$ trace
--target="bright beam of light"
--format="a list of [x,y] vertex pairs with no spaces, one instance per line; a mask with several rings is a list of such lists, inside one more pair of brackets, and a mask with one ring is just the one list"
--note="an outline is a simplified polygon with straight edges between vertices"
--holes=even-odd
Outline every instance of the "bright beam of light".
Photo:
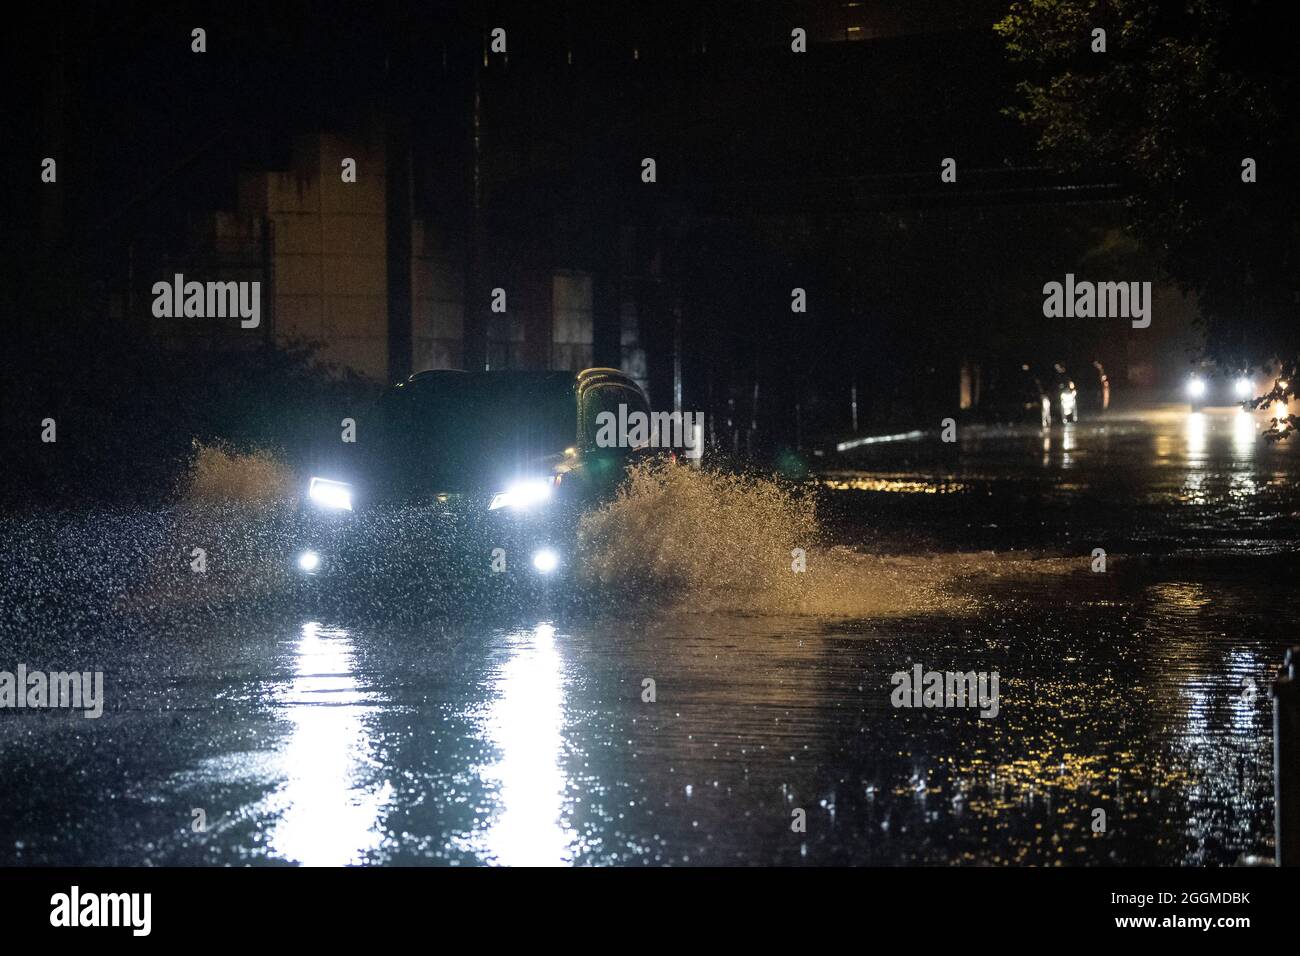
[[567,778],[561,762],[565,751],[564,730],[565,694],[561,660],[554,643],[554,627],[540,623],[536,628],[516,635],[511,658],[502,666],[496,681],[498,695],[492,706],[487,727],[489,740],[501,755],[497,762],[481,770],[485,781],[496,786],[500,807],[478,840],[476,849],[487,862],[501,865],[526,866],[564,865],[573,861],[575,834],[563,818]]
[[1200,459],[1205,455],[1207,438],[1207,420],[1204,412],[1193,412],[1188,415],[1185,432],[1188,456],[1192,459]]
[[296,649],[295,678],[279,699],[291,723],[290,736],[278,756],[285,783],[269,802],[281,812],[266,839],[272,856],[310,866],[338,866],[364,862],[368,852],[376,850],[383,839],[379,821],[393,791],[388,781],[374,782],[377,765],[364,717],[370,709],[354,675],[352,641],[346,631],[309,622],[303,625]]
[[1232,441],[1234,451],[1238,457],[1250,457],[1254,455],[1257,442],[1256,424],[1254,415],[1244,409],[1238,409],[1234,416],[1233,423]]

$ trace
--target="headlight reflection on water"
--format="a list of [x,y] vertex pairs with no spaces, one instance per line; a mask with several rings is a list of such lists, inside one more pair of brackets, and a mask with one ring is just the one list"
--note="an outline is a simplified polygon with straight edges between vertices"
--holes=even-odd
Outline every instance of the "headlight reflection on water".
[[468,839],[471,848],[489,864],[533,866],[571,864],[576,854],[576,834],[563,818],[567,778],[562,762],[564,756],[565,690],[562,661],[556,647],[554,626],[544,623],[511,635],[508,644],[511,656],[500,667],[494,682],[497,693],[486,719],[485,730],[488,742],[498,750],[499,760],[479,770],[486,784],[495,786],[500,807],[483,828]]
[[1206,452],[1208,427],[1206,414],[1202,412],[1193,412],[1187,416],[1185,433],[1188,458],[1195,460],[1203,458]]
[[390,783],[371,780],[376,764],[365,715],[372,707],[354,675],[352,641],[347,631],[308,621],[301,627],[293,682],[279,697],[293,728],[277,756],[285,781],[270,802],[279,815],[267,836],[267,848],[271,856],[312,866],[338,866],[364,862],[367,854],[378,849],[382,838],[380,820],[393,792]]
[[1234,453],[1239,457],[1249,457],[1253,456],[1257,442],[1257,435],[1255,418],[1253,414],[1243,409],[1239,409],[1234,415],[1232,441]]

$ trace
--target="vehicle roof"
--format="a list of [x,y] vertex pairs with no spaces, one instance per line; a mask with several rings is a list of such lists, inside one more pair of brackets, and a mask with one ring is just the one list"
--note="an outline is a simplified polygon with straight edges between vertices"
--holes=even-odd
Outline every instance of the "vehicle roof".
[[475,383],[493,381],[557,381],[574,382],[576,379],[573,373],[564,371],[504,370],[470,371],[455,369],[440,369],[415,372],[404,381],[397,383],[394,388],[424,382],[456,382]]
[[454,386],[462,381],[467,389],[493,383],[505,383],[546,387],[575,387],[580,391],[599,384],[620,384],[641,392],[640,387],[630,375],[618,369],[593,366],[576,373],[569,371],[507,370],[490,370],[470,371],[454,369],[426,370],[415,373],[393,387],[397,389],[429,384]]

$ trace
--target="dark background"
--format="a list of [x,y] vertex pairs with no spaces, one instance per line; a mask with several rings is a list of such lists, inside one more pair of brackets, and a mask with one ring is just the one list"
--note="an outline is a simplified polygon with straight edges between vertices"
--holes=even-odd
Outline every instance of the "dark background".
[[[488,289],[557,267],[595,275],[594,363],[620,365],[619,306],[636,300],[649,390],[656,406],[705,409],[714,441],[728,451],[768,456],[849,431],[855,387],[860,428],[932,422],[958,410],[961,363],[1105,361],[1119,387],[1127,363],[1151,360],[1100,324],[1044,322],[1041,287],[1104,247],[1123,217],[1103,172],[1055,173],[1034,156],[1032,134],[1006,115],[1016,76],[992,27],[1007,3],[396,3],[46,4],[22,14],[10,34],[6,159],[16,191],[4,225],[4,306],[10,341],[4,398],[10,464],[24,467],[8,484],[59,494],[124,492],[123,469],[141,493],[168,485],[194,438],[295,449],[382,383],[313,370],[311,348],[175,349],[120,313],[131,258],[144,248],[180,253],[195,214],[235,208],[240,170],[286,168],[295,135],[364,129],[378,118],[387,143],[390,183],[409,176],[410,207],[389,205],[390,219],[424,217],[457,253],[466,299],[463,366],[475,367],[488,352]],[[402,230],[389,230],[389,381],[413,371]],[[32,442],[47,414],[61,422],[58,449]],[[492,25],[508,28],[509,55],[484,55]],[[39,183],[40,157],[60,155],[58,188]],[[1154,278],[1149,259],[1132,252],[1125,278]],[[809,53],[790,52],[791,25],[809,30]],[[958,158],[958,183],[940,183],[940,160]],[[208,29],[208,53],[190,52],[192,26]],[[791,288],[807,289],[808,313],[790,313]],[[658,161],[658,183],[640,181],[641,157]],[[545,367],[546,357],[524,353],[510,364]]]

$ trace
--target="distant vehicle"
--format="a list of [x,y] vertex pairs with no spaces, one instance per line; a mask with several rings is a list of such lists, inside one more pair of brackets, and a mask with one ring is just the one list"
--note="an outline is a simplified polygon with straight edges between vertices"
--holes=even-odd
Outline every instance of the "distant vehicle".
[[979,408],[980,416],[990,421],[1032,423],[1044,428],[1050,427],[1052,418],[1051,402],[1040,381],[1027,363],[1022,365],[994,366],[987,369],[981,389]]
[[1051,417],[1062,423],[1073,423],[1078,421],[1078,393],[1075,385],[1062,363],[1056,362],[1045,376],[1045,382],[1051,407]]
[[372,414],[359,419],[355,461],[322,463],[307,488],[303,533],[294,557],[298,571],[314,580],[399,564],[407,576],[471,580],[490,571],[502,572],[499,580],[561,576],[575,561],[576,525],[581,509],[612,494],[632,460],[647,453],[645,449],[597,446],[600,412],[649,414],[648,398],[632,378],[615,369],[589,369],[580,373],[425,371],[383,392]]
[[[1201,363],[1189,373],[1183,387],[1192,412],[1198,412],[1207,407],[1222,407],[1236,405],[1250,411],[1249,401],[1271,392],[1276,384],[1286,389],[1286,381],[1280,377],[1283,369],[1276,362],[1257,372],[1247,369],[1220,370],[1213,362]],[[1278,420],[1285,421],[1289,413],[1287,402],[1274,400],[1262,404],[1252,412],[1268,423]]]
[[1211,362],[1202,362],[1189,373],[1184,384],[1184,392],[1193,412],[1208,406],[1223,406],[1238,405],[1268,390],[1272,385],[1252,375],[1248,369],[1222,371]]
[[1108,377],[1102,364],[1094,360],[1082,369],[1082,374],[1076,383],[1078,388],[1078,403],[1081,413],[1097,414],[1108,409],[1110,400],[1110,386]]

